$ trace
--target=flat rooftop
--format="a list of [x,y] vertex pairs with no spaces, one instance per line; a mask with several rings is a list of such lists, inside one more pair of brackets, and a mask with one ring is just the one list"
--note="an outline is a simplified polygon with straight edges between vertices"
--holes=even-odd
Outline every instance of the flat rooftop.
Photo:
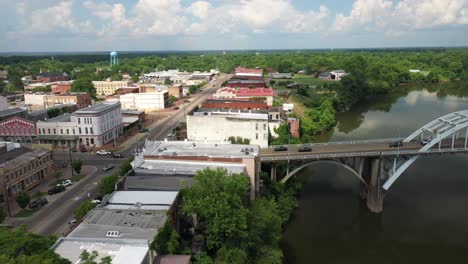
[[[49,153],[50,153],[50,151],[46,149],[40,148],[32,151],[28,149],[21,148],[10,151],[4,154],[0,156],[1,158],[4,155],[5,159],[6,159],[0,166],[1,167],[8,171],[16,169],[19,166],[23,166],[28,163],[40,157]],[[10,158],[9,160],[7,159]]]
[[[167,191],[177,191],[183,188],[189,187],[193,185],[193,175],[181,176],[176,176],[158,175],[155,174],[151,175],[143,175],[127,176],[125,180],[124,187],[125,190],[144,190]],[[181,183],[184,183],[182,187]]]
[[71,117],[72,115],[68,113],[64,113],[66,114],[63,114],[59,116],[49,119],[45,120],[45,122],[51,122],[49,123],[58,122],[71,122]]
[[16,107],[14,108],[12,108],[0,111],[0,117],[3,116],[7,116],[20,113],[28,111],[27,110],[26,108]]
[[115,102],[109,103],[111,102],[104,102],[106,103],[96,104],[96,105],[85,108],[80,109],[76,111],[76,114],[92,114],[99,113],[104,111],[109,110],[117,106],[120,108],[120,102]]
[[142,264],[149,250],[148,241],[142,240],[136,240],[102,239],[88,239],[63,237],[59,239],[52,248],[54,252],[71,261],[71,263],[79,263],[81,254],[84,249],[90,252],[94,251],[98,252],[98,256],[97,261],[107,256],[111,258],[113,264]]
[[[195,157],[199,156],[210,157],[241,158],[245,158],[247,156],[258,156],[260,148],[256,145],[243,145],[231,144],[228,142],[219,142],[215,143],[207,142],[181,141],[147,141],[145,145],[144,150],[141,155],[145,156],[149,155],[154,156],[175,156],[182,157],[180,156]],[[248,155],[242,150],[249,149],[249,153]]]
[[104,208],[113,209],[119,209],[134,210],[138,209],[145,210],[169,210],[174,203],[178,193],[177,191],[117,191],[112,194]]
[[[1,168],[3,163],[20,157],[20,156],[29,152],[31,152],[31,150],[26,148],[21,147],[4,153],[0,154],[0,166]],[[2,146],[4,145],[3,143]]]
[[235,119],[242,119],[263,120],[268,120],[268,115],[266,110],[240,110],[242,109],[229,110],[218,108],[202,108],[192,114],[195,116],[218,117],[232,118]]

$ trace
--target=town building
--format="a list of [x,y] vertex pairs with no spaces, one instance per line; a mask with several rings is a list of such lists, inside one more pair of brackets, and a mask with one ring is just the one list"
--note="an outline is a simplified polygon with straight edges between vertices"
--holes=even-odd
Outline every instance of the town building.
[[119,136],[122,134],[123,130],[121,110],[121,103],[111,103],[105,102],[103,103],[81,109],[75,112],[76,116],[76,121],[78,128],[78,134],[80,137],[80,144],[87,146],[96,146],[98,147],[111,142],[115,143]]
[[288,117],[288,118],[287,122],[290,129],[291,136],[295,138],[300,138],[300,121],[298,118],[294,118]]
[[113,264],[152,264],[156,253],[148,247],[160,228],[162,228],[168,219],[168,215],[174,215],[176,211],[176,201],[178,192],[138,191],[115,191],[97,208],[90,211],[79,225],[66,237],[60,238],[52,247],[53,251],[63,257],[75,263],[79,261],[82,250],[97,251],[99,258],[110,257]]
[[0,121],[5,120],[12,117],[17,117],[26,118],[28,117],[28,113],[27,108],[23,107],[14,107],[16,108],[11,108],[1,111],[0,112]]
[[46,109],[37,110],[32,112],[29,112],[28,115],[27,119],[28,119],[35,122],[46,120],[50,117],[49,116],[48,112],[53,109],[57,109],[61,112],[67,113],[71,113],[77,110],[76,105],[77,104],[61,104],[53,106],[52,106]]
[[272,106],[273,104],[273,97],[276,96],[276,92],[274,89],[270,88],[255,88],[251,89],[247,88],[241,88],[236,91],[236,98],[266,98],[266,102],[268,106]]
[[15,196],[18,191],[28,191],[51,178],[53,167],[52,151],[41,148],[32,151],[25,148],[18,148],[8,151],[3,147],[3,151],[0,155],[0,188],[3,195],[3,201],[5,201],[7,214],[11,216],[10,207],[10,202]]
[[335,71],[327,72],[323,72],[318,75],[318,78],[324,80],[333,80],[337,81],[342,80],[340,79],[348,74],[343,70],[333,70]]
[[48,83],[62,81],[68,81],[69,79],[69,77],[67,73],[63,72],[42,72],[37,75],[36,76],[36,82],[41,83]]
[[124,128],[130,126],[130,125],[143,124],[145,120],[145,113],[144,111],[132,110],[122,110],[121,113],[122,113],[122,117]]
[[241,137],[250,140],[250,144],[254,145],[258,145],[262,147],[268,147],[268,136],[269,132],[268,119],[268,115],[266,111],[258,110],[246,110],[204,109],[202,108],[187,117],[187,140],[197,141],[220,142],[227,141],[229,137]]
[[36,123],[32,121],[19,117],[10,117],[10,118],[0,122],[0,140],[5,141],[23,143],[33,143],[36,137]]
[[158,92],[142,93],[130,94],[120,95],[120,102],[123,109],[134,109],[147,112],[160,110],[165,109],[168,105],[169,97],[167,91],[156,91]]
[[236,94],[237,90],[234,88],[225,87],[217,90],[215,94],[212,95],[212,98],[215,99],[231,99],[236,98]]
[[43,121],[38,121],[36,125],[37,125],[37,142],[40,144],[49,144],[56,148],[66,148],[77,149],[79,146],[79,140],[78,127],[74,119],[72,122],[72,115],[68,114],[63,114],[63,115]]
[[6,70],[0,70],[0,80],[7,80],[8,78],[8,71]]
[[139,87],[121,87],[123,88],[119,88],[115,90],[115,94],[118,95],[122,95],[130,93],[139,93]]
[[9,104],[7,98],[3,96],[0,96],[0,111],[7,110],[9,108]]
[[169,87],[166,85],[161,85],[151,84],[153,85],[145,84],[141,84],[143,85],[139,85],[139,93],[146,93],[162,91],[168,91]]
[[57,105],[70,104],[75,104],[78,110],[82,108],[87,107],[92,104],[91,94],[85,93],[58,94],[33,93],[25,93],[24,98],[25,96],[25,104],[33,106],[39,106],[47,108]]
[[64,82],[59,82],[52,84],[51,85],[51,92],[54,94],[67,94],[69,93],[71,88],[72,88],[72,81],[67,81],[69,82],[62,81]]
[[274,138],[278,137],[278,133],[277,135],[276,130],[281,124],[285,123],[283,121],[283,113],[281,108],[279,107],[270,107],[272,108],[268,108],[269,129],[270,135]]
[[259,68],[252,69],[246,68],[244,68],[240,66],[239,66],[235,68],[235,76],[238,77],[245,77],[243,76],[250,77],[263,77],[263,69]]
[[268,108],[268,105],[266,104],[266,100],[260,100],[240,99],[208,99],[202,104],[201,108],[210,109],[230,109],[253,110],[264,110]]
[[225,86],[232,88],[260,88],[265,87],[265,81],[262,79],[258,80],[254,80],[234,79],[230,79],[227,83],[227,85]]
[[57,105],[70,104],[75,104],[78,110],[79,109],[84,108],[90,106],[92,103],[92,99],[90,94],[88,93],[73,93],[69,94],[47,95],[44,96],[44,106],[47,108]]
[[209,82],[210,80],[210,78],[209,77],[201,76],[192,76],[187,80],[185,81],[185,85],[191,86],[196,85],[201,85]]
[[99,96],[100,95],[110,95],[115,94],[116,90],[120,88],[127,87],[132,83],[125,81],[93,81],[92,83],[96,90],[96,94]]
[[293,78],[293,74],[291,73],[282,73],[277,72],[273,73],[270,73],[269,76],[270,78],[279,79],[289,79]]
[[168,88],[168,90],[169,96],[173,96],[177,98],[182,98],[184,95],[184,90],[182,85],[175,85]]

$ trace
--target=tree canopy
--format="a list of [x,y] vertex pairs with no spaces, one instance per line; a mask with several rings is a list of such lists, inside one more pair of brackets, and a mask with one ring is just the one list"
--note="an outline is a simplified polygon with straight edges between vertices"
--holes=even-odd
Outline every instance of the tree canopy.
[[94,99],[96,96],[96,90],[92,83],[92,79],[88,77],[84,77],[74,80],[74,81],[70,90],[70,92],[84,92],[89,93]]

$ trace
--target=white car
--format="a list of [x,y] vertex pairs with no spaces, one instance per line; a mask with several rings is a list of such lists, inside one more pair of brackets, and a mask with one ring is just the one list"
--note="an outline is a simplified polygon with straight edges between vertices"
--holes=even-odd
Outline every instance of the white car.
[[100,150],[96,152],[96,154],[101,155],[109,155],[112,153],[109,151],[104,150]]
[[101,204],[101,201],[96,199],[97,200],[92,200],[91,203],[96,204]]
[[71,186],[73,184],[71,180],[66,180],[62,182],[61,185],[65,187]]

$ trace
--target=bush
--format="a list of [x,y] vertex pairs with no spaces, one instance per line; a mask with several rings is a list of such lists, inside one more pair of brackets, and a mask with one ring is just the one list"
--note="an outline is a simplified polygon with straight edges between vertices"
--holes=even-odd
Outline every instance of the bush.
[[239,264],[243,264],[248,262],[248,256],[244,250],[237,248],[229,248],[225,246],[223,246],[217,253],[217,260],[218,260],[223,263]]
[[72,165],[73,170],[78,174],[80,174],[81,173],[82,165],[83,164],[81,160],[77,159],[79,160],[73,160]]
[[114,174],[113,175],[107,176],[101,179],[99,185],[99,192],[101,196],[103,196],[107,194],[111,194],[115,189],[115,186],[118,181],[119,178],[118,175]]
[[23,209],[29,204],[31,200],[30,196],[27,192],[23,191],[18,191],[16,194],[16,201],[21,208]]
[[131,162],[134,160],[134,157],[132,156],[126,160],[121,166],[121,170],[120,174],[121,176],[125,176],[125,174],[126,174],[131,170],[132,170]]
[[156,251],[160,255],[174,254],[178,253],[180,248],[179,237],[176,231],[170,223],[170,218],[168,218],[165,223],[163,227],[158,230],[158,232],[150,246],[151,249]]
[[86,214],[90,211],[96,207],[96,204],[91,202],[91,200],[86,200],[80,204],[79,207],[74,210],[74,214],[77,221],[81,221]]

